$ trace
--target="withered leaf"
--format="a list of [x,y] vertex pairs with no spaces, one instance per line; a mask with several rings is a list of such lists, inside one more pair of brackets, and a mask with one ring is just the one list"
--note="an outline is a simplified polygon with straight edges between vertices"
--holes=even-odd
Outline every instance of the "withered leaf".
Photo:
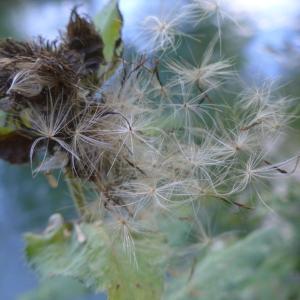
[[23,135],[18,131],[14,131],[7,134],[0,135],[0,159],[6,160],[7,161],[13,164],[20,164],[24,163],[29,162],[30,158],[30,149],[33,141],[34,140],[30,138]]

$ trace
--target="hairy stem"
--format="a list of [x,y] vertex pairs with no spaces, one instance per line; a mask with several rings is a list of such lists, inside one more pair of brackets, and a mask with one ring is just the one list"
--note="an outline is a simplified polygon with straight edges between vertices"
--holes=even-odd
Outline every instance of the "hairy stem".
[[84,194],[82,187],[80,183],[73,175],[71,171],[69,169],[65,169],[64,176],[66,181],[73,201],[79,216],[82,218],[87,219],[89,215],[88,213],[86,200]]

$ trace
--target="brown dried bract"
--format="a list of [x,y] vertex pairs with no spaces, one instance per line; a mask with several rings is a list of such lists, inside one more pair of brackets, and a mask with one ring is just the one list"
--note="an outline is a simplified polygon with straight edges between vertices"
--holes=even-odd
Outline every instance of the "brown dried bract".
[[0,135],[0,158],[9,162],[13,164],[20,164],[29,162],[29,154],[30,150],[33,140],[30,138],[20,134],[21,133],[16,131],[5,135]]
[[68,50],[72,50],[79,54],[84,65],[80,67],[86,72],[91,71],[97,71],[100,64],[104,62],[103,51],[103,44],[102,40],[100,36],[96,30],[93,24],[86,19],[82,17],[77,13],[76,9],[73,9],[70,18],[69,23],[67,26],[67,30],[66,35],[64,39],[64,46],[66,46]]

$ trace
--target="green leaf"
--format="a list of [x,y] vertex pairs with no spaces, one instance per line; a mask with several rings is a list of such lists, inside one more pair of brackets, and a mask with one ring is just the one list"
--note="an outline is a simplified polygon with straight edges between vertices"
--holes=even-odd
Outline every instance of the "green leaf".
[[14,131],[16,129],[6,126],[6,124],[7,114],[3,111],[0,110],[0,136],[9,134],[10,133]]
[[118,1],[112,0],[105,6],[103,10],[96,16],[95,21],[96,28],[100,31],[102,39],[104,43],[104,56],[107,63],[111,63],[118,57],[120,57],[122,50],[121,35],[121,31],[123,22],[121,14],[118,7]]
[[[153,256],[149,251],[140,251],[136,249],[136,253],[138,266],[135,265],[124,252],[120,241],[116,240],[112,241],[102,225],[88,224],[75,225],[71,230],[69,225],[63,224],[52,232],[42,235],[28,234],[25,236],[26,244],[26,252],[27,258],[31,266],[44,278],[57,275],[77,278],[87,286],[99,291],[107,291],[110,300],[134,300],[147,299],[151,300],[160,299],[162,291],[163,276],[159,267],[154,263]],[[145,244],[143,249],[148,249],[149,245]]]
[[199,260],[191,277],[191,272],[183,273],[172,281],[168,288],[166,299],[187,300],[194,300],[198,299],[205,300],[231,300],[272,299],[292,299],[291,297],[295,288],[290,280],[293,276],[293,266],[295,266],[294,258],[291,257],[290,252],[291,243],[287,227],[281,232],[276,228],[259,230],[230,246],[219,250],[210,250],[205,258]]
[[8,134],[14,131],[15,130],[7,127],[0,127],[0,136],[3,136]]

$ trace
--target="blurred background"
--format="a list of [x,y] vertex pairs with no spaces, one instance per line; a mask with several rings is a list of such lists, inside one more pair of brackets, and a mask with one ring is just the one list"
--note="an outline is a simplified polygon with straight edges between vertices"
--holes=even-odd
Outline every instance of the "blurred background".
[[[222,56],[227,57],[234,57],[235,66],[241,74],[244,81],[250,84],[258,84],[263,80],[272,80],[282,86],[287,96],[300,97],[300,79],[299,75],[300,57],[300,0],[230,0],[222,2],[220,20],[224,23],[222,27],[223,45]],[[38,296],[28,296],[38,285],[38,279],[26,265],[23,250],[22,234],[26,231],[33,231],[38,232],[45,228],[49,215],[58,212],[71,219],[74,214],[71,201],[62,182],[58,189],[52,191],[43,177],[32,178],[30,167],[16,167],[0,161],[0,293],[0,299],[6,300],[23,299],[43,299]],[[79,5],[79,11],[93,17],[104,6],[104,1],[96,0],[85,1],[35,0],[0,0],[0,38],[11,37],[24,40],[39,36],[55,40],[68,21],[70,11],[75,5]],[[174,7],[174,1],[144,0],[120,0],[120,6],[124,19],[123,38],[127,44],[139,42],[135,38],[138,23],[146,14],[159,12],[164,7]],[[74,296],[67,295],[61,299],[100,299],[71,280],[67,283]],[[212,22],[207,25],[212,32],[216,32],[216,23]],[[52,299],[57,299],[56,294],[52,294]],[[42,292],[51,294],[50,290]]]

